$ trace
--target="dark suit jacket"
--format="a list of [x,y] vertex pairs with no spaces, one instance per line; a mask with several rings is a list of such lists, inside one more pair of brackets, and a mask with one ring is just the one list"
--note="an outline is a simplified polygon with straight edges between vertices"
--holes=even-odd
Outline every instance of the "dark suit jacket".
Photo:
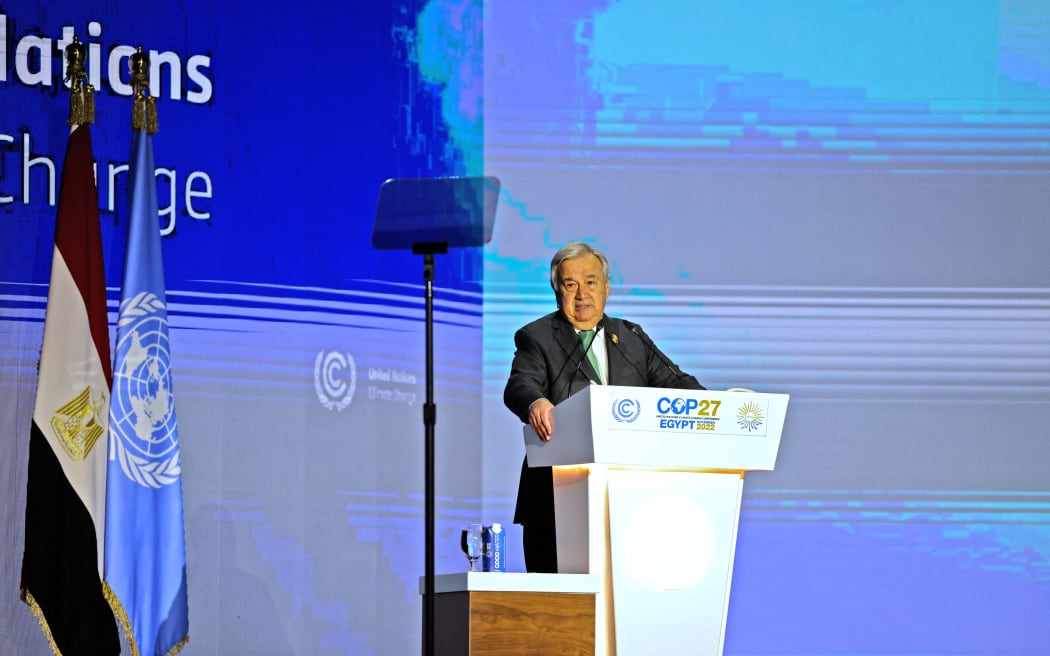
[[[528,324],[517,331],[514,337],[516,348],[511,371],[504,393],[505,404],[524,423],[528,423],[529,406],[538,399],[545,398],[555,405],[589,385],[591,380],[599,381],[597,374],[587,359],[576,332],[559,310]],[[609,385],[704,389],[694,377],[684,373],[676,365],[670,366],[657,352],[646,334],[644,339],[632,330],[645,334],[637,324],[605,315],[602,320],[608,364]],[[528,468],[527,461],[523,464],[514,520],[517,524],[549,523],[552,529],[554,513],[551,468]],[[557,425],[553,439],[558,439]]]

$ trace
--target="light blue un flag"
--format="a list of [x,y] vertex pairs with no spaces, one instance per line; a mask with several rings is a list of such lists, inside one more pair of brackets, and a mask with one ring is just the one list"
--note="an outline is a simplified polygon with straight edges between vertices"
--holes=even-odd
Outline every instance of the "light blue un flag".
[[109,601],[137,656],[176,654],[188,640],[188,613],[180,449],[175,414],[152,139],[143,129],[134,133],[129,175],[130,215],[117,331],[111,407],[107,494],[104,577]]

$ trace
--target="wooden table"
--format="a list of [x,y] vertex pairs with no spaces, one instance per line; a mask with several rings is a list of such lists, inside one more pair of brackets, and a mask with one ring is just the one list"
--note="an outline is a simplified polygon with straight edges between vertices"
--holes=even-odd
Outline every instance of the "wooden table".
[[[598,576],[585,574],[541,574],[466,572],[435,576],[435,646],[437,656],[525,656],[529,655],[590,656],[595,653],[595,596],[599,588]],[[424,582],[420,579],[421,593]]]

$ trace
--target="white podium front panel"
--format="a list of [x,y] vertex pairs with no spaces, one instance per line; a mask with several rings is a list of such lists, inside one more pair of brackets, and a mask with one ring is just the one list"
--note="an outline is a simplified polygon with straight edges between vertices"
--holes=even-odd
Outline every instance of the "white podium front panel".
[[542,442],[527,424],[523,429],[529,466],[555,466],[593,463],[636,467],[681,470],[770,470],[774,468],[789,399],[788,395],[592,385],[554,407],[554,435],[549,442]]
[[622,656],[647,656],[651,654],[690,654],[694,656],[717,656],[722,654],[743,479],[742,474],[616,470],[608,472],[609,518],[615,646],[607,652]]

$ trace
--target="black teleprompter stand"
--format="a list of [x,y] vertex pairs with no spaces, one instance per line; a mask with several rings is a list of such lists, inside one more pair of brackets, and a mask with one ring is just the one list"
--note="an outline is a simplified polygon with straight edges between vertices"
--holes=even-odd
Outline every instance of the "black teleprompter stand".
[[424,656],[435,656],[434,614],[435,508],[435,445],[436,405],[434,401],[433,301],[434,255],[447,253],[450,247],[478,247],[488,243],[491,238],[500,183],[495,177],[443,177],[444,178],[388,179],[380,188],[372,239],[373,246],[378,249],[407,250],[424,258],[423,276],[425,284],[425,376],[426,398],[423,406],[425,479],[425,565],[422,626]]

